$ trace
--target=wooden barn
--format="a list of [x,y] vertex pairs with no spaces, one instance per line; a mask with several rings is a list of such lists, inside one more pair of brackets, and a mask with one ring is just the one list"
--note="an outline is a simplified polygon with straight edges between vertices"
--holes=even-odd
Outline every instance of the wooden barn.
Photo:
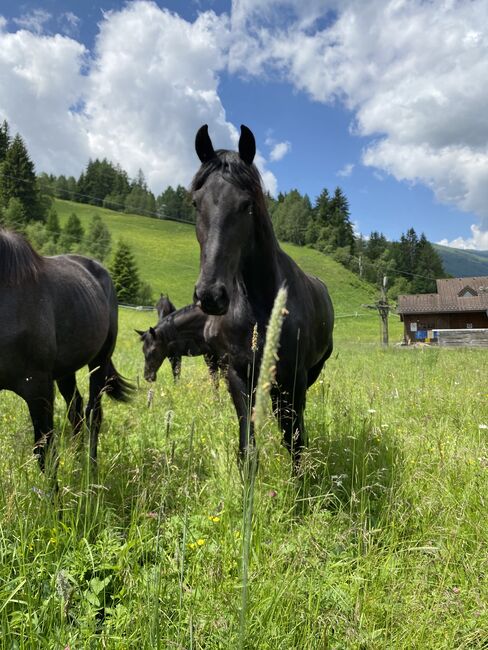
[[[437,288],[437,293],[408,295],[399,295],[397,311],[404,324],[404,335],[406,343],[423,342],[442,342],[441,338],[461,341],[467,338],[462,336],[462,330],[485,330],[485,332],[470,332],[469,339],[488,346],[488,276],[442,279],[436,280]],[[459,336],[442,337],[441,331],[456,330],[460,332]]]

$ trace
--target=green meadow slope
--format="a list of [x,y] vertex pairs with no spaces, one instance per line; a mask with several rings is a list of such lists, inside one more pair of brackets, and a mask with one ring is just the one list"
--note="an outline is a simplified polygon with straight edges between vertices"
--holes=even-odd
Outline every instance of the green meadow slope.
[[[125,240],[131,247],[138,265],[141,279],[149,283],[156,298],[160,292],[168,293],[177,307],[190,303],[192,299],[194,283],[198,275],[199,263],[199,248],[192,225],[117,212],[89,205],[57,200],[56,206],[62,226],[72,212],[76,213],[85,229],[95,213],[101,216],[111,232],[114,248],[119,239]],[[322,279],[327,285],[332,298],[336,315],[336,334],[354,342],[373,341],[379,340],[379,325],[377,313],[366,309],[362,305],[371,303],[377,295],[375,289],[329,257],[312,249],[284,243],[283,248],[306,272]],[[396,341],[401,339],[402,327],[397,316],[391,317],[391,340]]]
[[[104,220],[111,232],[114,244],[119,239],[123,239],[132,247],[140,272],[141,278],[150,284],[156,296],[160,291],[169,292],[176,304],[181,305],[191,302],[194,284],[198,274],[199,262],[199,248],[192,225],[129,214],[120,213],[88,205],[57,200],[56,205],[62,225],[73,211],[77,214],[85,228],[94,214],[99,214]],[[317,276],[327,283],[332,296],[337,313],[349,313],[361,310],[361,305],[374,299],[375,291],[369,284],[362,281],[332,259],[314,250],[283,243],[284,248],[306,272]]]

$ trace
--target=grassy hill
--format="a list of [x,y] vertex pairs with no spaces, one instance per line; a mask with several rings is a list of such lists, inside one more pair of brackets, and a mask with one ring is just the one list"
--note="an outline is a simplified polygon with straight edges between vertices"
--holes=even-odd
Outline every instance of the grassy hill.
[[434,244],[434,247],[442,259],[443,265],[446,272],[455,277],[460,277],[483,276],[488,275],[488,251],[468,250],[458,249]]
[[[134,253],[140,272],[141,278],[150,284],[156,297],[162,291],[170,294],[176,305],[180,306],[191,302],[194,284],[198,275],[199,263],[199,249],[193,226],[185,224],[129,214],[120,213],[88,205],[57,200],[56,207],[62,225],[73,211],[77,214],[85,228],[94,214],[98,213],[104,220],[111,232],[114,244],[120,238],[128,242]],[[321,278],[329,288],[337,315],[342,316],[359,312],[367,313],[370,317],[374,315],[361,308],[362,304],[371,302],[376,296],[375,289],[330,258],[314,250],[283,243],[283,247],[305,271]]]

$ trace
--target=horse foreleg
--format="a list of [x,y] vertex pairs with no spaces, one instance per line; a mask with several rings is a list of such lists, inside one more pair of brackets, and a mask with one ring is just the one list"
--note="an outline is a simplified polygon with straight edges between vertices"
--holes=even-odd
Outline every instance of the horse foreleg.
[[48,453],[51,449],[51,457],[49,460],[48,472],[55,480],[58,463],[58,459],[52,442],[53,432],[53,417],[54,387],[53,380],[49,377],[35,378],[37,377],[30,377],[25,379],[26,383],[18,393],[26,400],[28,406],[34,430],[34,453],[38,460],[41,471],[46,472],[46,461],[48,457]]
[[237,414],[239,425],[239,462],[242,465],[246,459],[251,448],[255,449],[254,428],[250,415],[252,407],[253,396],[248,394],[247,386],[247,382],[239,376],[235,369],[229,367],[227,375],[227,381],[230,394]]
[[181,370],[181,356],[177,356],[179,357],[170,357],[169,360],[172,368],[173,376],[175,382],[180,378]]
[[299,381],[297,377],[294,391],[276,387],[273,388],[271,394],[273,406],[273,412],[283,433],[283,444],[289,452],[292,458],[294,473],[298,471],[305,440],[304,413],[306,397],[305,381]]
[[219,371],[220,369],[218,359],[219,358],[212,354],[205,354],[204,359],[209,371],[213,386],[216,391],[219,387]]
[[72,426],[74,437],[80,432],[83,422],[83,399],[77,387],[75,374],[73,374],[57,380],[58,387],[67,405],[68,418]]

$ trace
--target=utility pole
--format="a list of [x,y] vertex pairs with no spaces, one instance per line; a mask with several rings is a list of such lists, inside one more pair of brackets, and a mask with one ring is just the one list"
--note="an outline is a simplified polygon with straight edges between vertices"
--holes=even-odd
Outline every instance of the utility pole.
[[387,284],[388,278],[384,275],[381,287],[381,294],[379,300],[372,305],[363,305],[364,307],[377,310],[380,317],[381,329],[381,342],[384,347],[388,347],[389,343],[388,321],[389,313],[392,309],[388,302],[387,293]]

